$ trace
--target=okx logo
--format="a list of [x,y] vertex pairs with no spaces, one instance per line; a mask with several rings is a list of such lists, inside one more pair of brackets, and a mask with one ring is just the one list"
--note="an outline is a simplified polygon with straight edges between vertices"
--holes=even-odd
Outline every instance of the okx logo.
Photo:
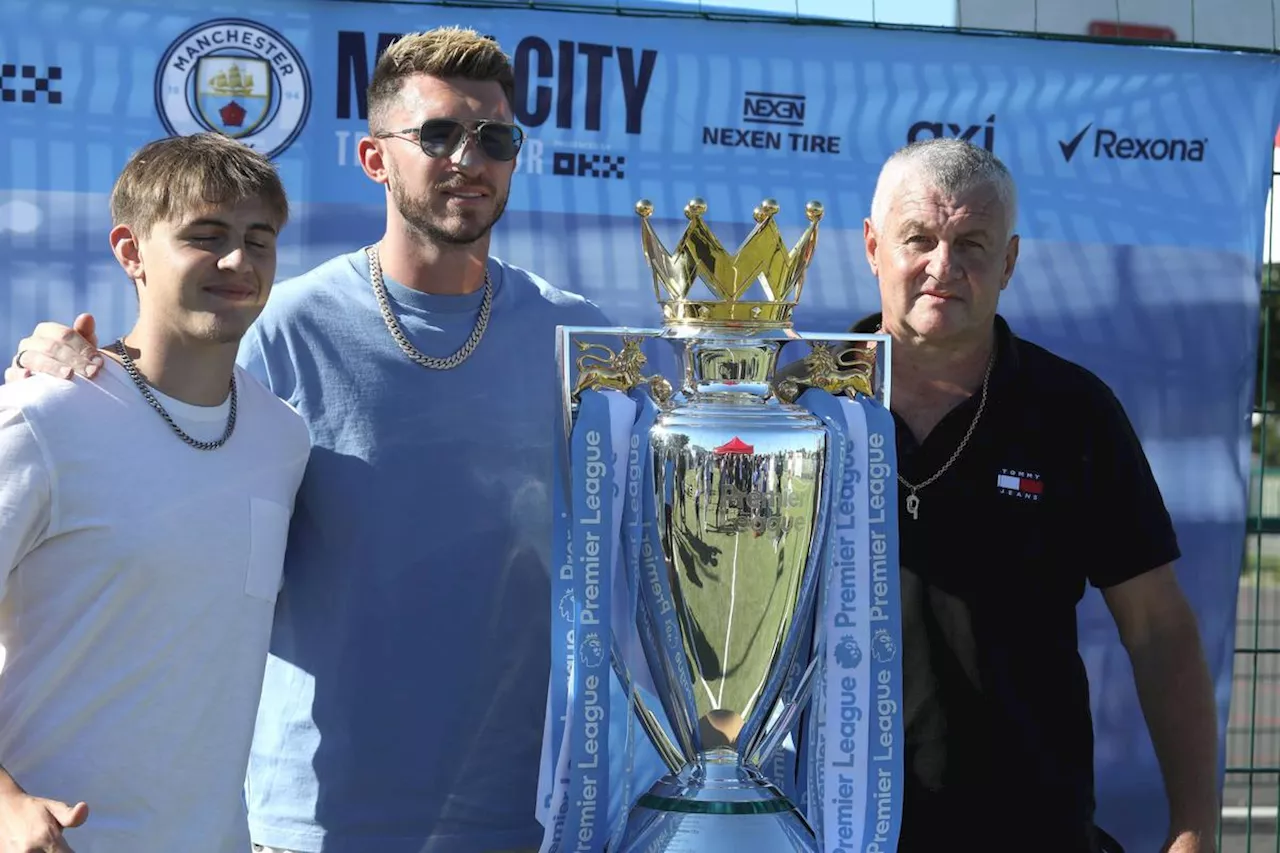
[[1208,138],[1194,139],[1167,137],[1141,137],[1125,136],[1115,130],[1107,128],[1095,128],[1091,121],[1071,139],[1057,142],[1066,162],[1070,162],[1080,153],[1086,157],[1090,151],[1093,158],[1098,159],[1200,162],[1204,160]]
[[57,84],[62,78],[62,68],[58,66],[50,66],[40,74],[36,66],[5,63],[0,65],[0,103],[19,103],[30,104],[39,103],[62,104],[62,94]]
[[625,178],[626,155],[615,155],[591,153],[561,152],[553,152],[553,173],[557,175],[598,178]]

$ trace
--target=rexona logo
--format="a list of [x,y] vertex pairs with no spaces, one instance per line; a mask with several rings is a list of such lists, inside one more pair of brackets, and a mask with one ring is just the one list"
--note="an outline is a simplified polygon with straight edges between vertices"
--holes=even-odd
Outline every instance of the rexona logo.
[[1091,122],[1072,138],[1058,143],[1065,160],[1070,163],[1092,133],[1092,145],[1085,145],[1085,151],[1091,150],[1094,158],[1129,160],[1180,161],[1203,162],[1208,139],[1167,138],[1157,137],[1147,138],[1122,136],[1116,131],[1105,128],[1094,129]]
[[749,91],[743,93],[741,120],[742,127],[703,127],[702,140],[704,146],[734,147],[825,154],[840,154],[841,138],[837,136],[802,132],[806,117],[806,99],[805,95]]
[[912,143],[922,139],[937,138],[957,138],[982,147],[989,151],[994,151],[995,124],[996,116],[991,113],[983,124],[966,125],[936,121],[919,121],[912,125],[907,134],[907,142]]

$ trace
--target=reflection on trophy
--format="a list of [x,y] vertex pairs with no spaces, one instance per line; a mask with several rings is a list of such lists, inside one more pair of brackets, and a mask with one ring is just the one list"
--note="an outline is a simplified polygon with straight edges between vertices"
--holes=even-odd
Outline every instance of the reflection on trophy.
[[[560,356],[570,431],[583,393],[609,391],[649,397],[655,413],[630,446],[641,450],[642,471],[626,485],[650,507],[646,534],[633,544],[625,586],[636,591],[635,624],[613,624],[614,669],[631,681],[616,639],[634,629],[658,709],[636,692],[636,716],[672,771],[638,799],[610,851],[818,851],[814,829],[796,804],[768,779],[761,766],[792,732],[819,669],[813,638],[824,573],[822,539],[834,492],[830,433],[824,421],[796,401],[805,390],[883,399],[886,359],[877,336],[829,336],[858,344],[811,343],[793,330],[791,321],[815,247],[823,206],[813,201],[805,207],[809,224],[795,247],[788,249],[775,222],[778,206],[768,199],[755,210],[755,227],[735,254],[726,250],[703,219],[707,205],[695,199],[684,208],[689,224],[672,253],[666,249],[650,222],[652,204],[638,202],[643,245],[664,317],[661,331],[563,329]],[[679,365],[679,382],[645,374],[644,337],[671,345]],[[775,381],[781,348],[790,341],[806,352],[784,381]],[[603,331],[616,333],[617,347],[580,338]]]

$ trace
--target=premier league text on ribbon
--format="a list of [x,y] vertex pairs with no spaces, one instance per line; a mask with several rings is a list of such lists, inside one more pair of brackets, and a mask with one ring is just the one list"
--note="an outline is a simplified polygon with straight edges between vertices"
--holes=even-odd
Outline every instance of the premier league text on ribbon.
[[[887,620],[890,607],[888,569],[888,537],[882,528],[886,523],[886,480],[892,471],[886,460],[883,434],[871,433],[868,437],[868,462],[869,512],[872,583],[872,602],[868,612],[871,624]],[[893,695],[891,670],[880,668],[875,675],[876,700],[875,715],[880,737],[872,741],[871,760],[883,764],[877,770],[875,790],[871,793],[876,803],[876,819],[873,836],[865,848],[865,853],[886,853],[893,806],[893,771],[889,768],[894,759],[894,719],[899,706]],[[856,629],[858,612],[856,596],[857,552],[853,532],[856,517],[855,486],[860,481],[860,472],[855,465],[845,465],[838,499],[840,520],[836,526],[839,542],[837,561],[841,579],[841,605],[835,621],[837,627]],[[855,675],[843,675],[840,682],[841,724],[838,743],[842,758],[833,758],[832,767],[854,770],[858,723],[863,719],[863,711],[857,705],[857,683]],[[857,817],[864,804],[854,800],[854,776],[841,772],[832,803],[837,807],[839,838],[833,840],[836,850],[853,850]],[[852,458],[857,451],[851,442],[847,448],[847,458]]]
[[[825,767],[825,785],[819,780],[819,795],[830,809],[824,841],[826,850],[886,853],[895,847],[900,757],[896,748],[899,701],[890,647],[896,630],[896,592],[891,575],[893,557],[892,524],[896,498],[891,487],[894,469],[884,433],[871,427],[870,402],[841,401],[842,417],[828,419],[834,440],[840,440],[841,450],[829,545],[832,602],[828,605],[828,656],[826,730],[817,744],[819,762]],[[870,731],[861,729],[870,704]]]
[[[612,472],[604,460],[601,430],[587,429],[584,434],[585,450],[584,480],[586,512],[576,521],[584,540],[583,552],[579,557],[583,574],[582,587],[585,593],[579,612],[579,625],[595,628],[583,634],[583,645],[600,644],[601,654],[608,654],[610,637],[601,637],[601,605],[600,598],[602,553],[606,550],[601,529],[613,514],[605,512],[604,500],[605,479]],[[574,803],[579,815],[575,851],[590,852],[597,829],[598,798],[601,782],[599,775],[602,723],[607,713],[601,701],[602,691],[609,689],[595,672],[588,672],[582,680],[581,718],[584,722],[580,751],[587,757],[575,756],[575,769],[580,776],[581,786]]]

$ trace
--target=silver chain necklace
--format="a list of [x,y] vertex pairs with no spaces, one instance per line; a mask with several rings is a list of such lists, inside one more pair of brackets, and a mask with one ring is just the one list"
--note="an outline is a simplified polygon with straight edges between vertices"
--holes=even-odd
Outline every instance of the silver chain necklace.
[[365,248],[370,264],[371,281],[376,299],[386,326],[399,347],[411,360],[428,369],[445,370],[454,368],[461,364],[473,353],[487,329],[492,305],[493,291],[491,279],[486,265],[483,298],[476,323],[469,337],[456,352],[446,358],[428,357],[411,344],[392,310],[389,295],[383,279],[377,244]]
[[204,451],[217,449],[223,446],[234,432],[237,415],[237,391],[234,372],[230,381],[230,408],[227,422],[223,435],[215,441],[199,441],[194,439],[179,427],[156,398],[147,384],[141,376],[122,341],[119,340],[107,347],[119,355],[126,371],[146,401],[164,420],[179,438],[193,448]]
[[[906,509],[914,521],[918,519],[920,501],[917,492],[933,483],[943,475],[959,457],[967,445],[984,411],[988,393],[989,381],[996,358],[996,348],[994,345],[987,363],[982,383],[979,406],[964,436],[956,449],[944,465],[930,477],[919,484],[912,484],[899,473],[898,483],[910,490],[905,502]],[[879,327],[877,333],[881,332],[884,327]]]

